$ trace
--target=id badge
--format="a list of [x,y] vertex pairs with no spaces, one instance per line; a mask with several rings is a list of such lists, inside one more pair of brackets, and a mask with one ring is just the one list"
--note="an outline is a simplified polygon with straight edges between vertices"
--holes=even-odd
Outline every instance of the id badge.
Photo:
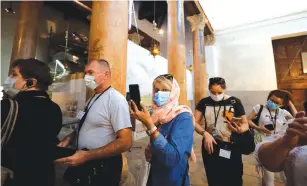
[[79,111],[76,117],[77,119],[81,120],[83,117],[85,113],[84,111]]
[[219,156],[227,159],[230,159],[231,155],[231,151],[230,150],[226,150],[221,148],[219,154]]

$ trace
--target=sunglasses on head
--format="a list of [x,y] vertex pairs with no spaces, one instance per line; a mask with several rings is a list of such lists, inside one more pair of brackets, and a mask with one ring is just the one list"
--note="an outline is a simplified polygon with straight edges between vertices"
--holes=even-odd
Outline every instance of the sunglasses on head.
[[163,74],[165,75],[161,75],[156,78],[156,79],[160,77],[163,77],[171,81],[173,80],[173,75],[169,74]]
[[224,84],[225,82],[224,78],[218,77],[212,77],[214,78],[210,78],[209,81],[211,83],[215,84],[216,83],[220,84]]

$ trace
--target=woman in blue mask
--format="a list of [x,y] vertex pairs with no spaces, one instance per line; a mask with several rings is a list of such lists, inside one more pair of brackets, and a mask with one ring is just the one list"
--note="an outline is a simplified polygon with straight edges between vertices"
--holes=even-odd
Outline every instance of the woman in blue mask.
[[130,111],[133,117],[139,120],[147,127],[151,142],[149,146],[147,147],[145,152],[146,160],[151,163],[151,167],[149,177],[147,184],[149,186],[189,186],[189,178],[188,174],[189,170],[188,160],[193,154],[192,145],[194,136],[193,135],[194,129],[193,120],[193,115],[190,108],[184,105],[179,105],[178,101],[179,97],[180,91],[177,81],[170,74],[166,74],[157,77],[153,83],[153,112],[151,116],[143,105],[143,111],[139,111],[135,104],[131,101]]
[[61,129],[62,125],[62,115],[60,107],[52,101],[47,93],[48,87],[52,84],[52,79],[48,65],[35,59],[18,59],[12,65],[12,71],[3,86],[7,99],[3,99],[1,102],[1,167],[5,167],[7,173],[6,178],[11,177],[5,181],[2,173],[1,181],[3,186],[23,186],[27,185],[36,186],[54,186],[54,161],[56,144],[58,143],[57,136]]
[[[288,95],[286,91],[280,90],[273,90],[268,95],[266,104],[262,105],[258,104],[253,107],[253,110],[248,117],[249,122],[249,126],[255,130],[255,143],[257,144],[261,142],[269,141],[273,141],[281,136],[286,132],[288,120],[293,119],[292,115],[286,110],[281,108],[284,104],[287,99]],[[264,168],[262,168],[263,179],[262,181],[264,186],[274,186],[274,173],[270,172]],[[282,179],[284,177],[282,173],[281,175]]]

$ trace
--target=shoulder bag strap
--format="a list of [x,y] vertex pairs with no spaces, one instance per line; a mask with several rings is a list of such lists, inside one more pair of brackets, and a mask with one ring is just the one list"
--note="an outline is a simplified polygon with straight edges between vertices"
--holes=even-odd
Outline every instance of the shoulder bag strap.
[[12,134],[15,127],[16,122],[18,114],[18,104],[15,100],[9,99],[8,99],[10,103],[10,108],[6,119],[4,123],[1,128],[1,147],[3,147],[9,140]]
[[257,114],[256,119],[256,123],[254,124],[259,125],[259,122],[260,116],[262,112],[264,106],[262,105],[260,105],[260,108]]
[[183,186],[185,186],[186,178],[188,174],[189,170],[189,162],[188,164],[189,160],[188,159],[186,166],[185,172],[183,176],[182,185]]
[[204,111],[202,112],[205,122],[205,130],[207,127],[207,123],[205,114],[206,112],[206,106],[205,104]]

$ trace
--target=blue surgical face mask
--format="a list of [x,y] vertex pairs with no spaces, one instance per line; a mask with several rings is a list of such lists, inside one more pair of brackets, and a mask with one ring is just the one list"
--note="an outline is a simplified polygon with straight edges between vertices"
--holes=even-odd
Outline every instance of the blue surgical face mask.
[[167,103],[168,100],[170,96],[170,92],[168,91],[157,91],[159,92],[155,93],[153,100],[156,104],[159,107],[163,106],[166,102]]
[[275,103],[270,100],[268,100],[267,103],[268,108],[271,110],[278,110],[279,108]]

